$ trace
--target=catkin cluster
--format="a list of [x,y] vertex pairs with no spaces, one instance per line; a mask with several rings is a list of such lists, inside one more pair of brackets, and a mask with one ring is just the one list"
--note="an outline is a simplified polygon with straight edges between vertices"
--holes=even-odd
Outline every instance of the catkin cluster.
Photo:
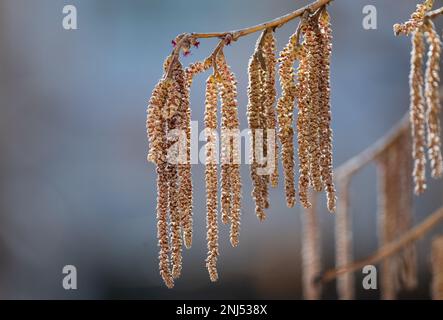
[[[299,167],[299,196],[301,204],[307,209],[311,206],[308,196],[310,186],[316,191],[326,190],[328,211],[334,212],[336,205],[336,199],[332,168],[332,137],[330,103],[330,62],[332,46],[332,34],[329,17],[325,8],[321,8],[315,13],[305,18],[302,22],[299,30],[291,37],[289,42],[280,55],[280,80],[282,88],[282,95],[279,100],[277,108],[280,130],[279,135],[282,146],[282,157],[285,181],[286,197],[288,205],[291,206],[295,203],[293,137],[294,133],[292,128],[294,103],[298,104],[297,132]],[[297,75],[293,65],[295,60],[299,60]],[[299,45],[300,31],[304,41]],[[296,74],[298,82],[294,83]]]
[[[395,33],[412,34],[411,68],[409,80],[410,84],[410,116],[413,141],[413,148],[412,153],[414,161],[414,166],[413,173],[415,184],[415,194],[422,194],[426,189],[426,150],[430,162],[432,178],[440,178],[443,174],[443,164],[441,151],[440,106],[439,86],[440,82],[439,73],[440,69],[439,65],[441,52],[441,41],[430,18],[425,17],[427,13],[432,7],[433,1],[426,1],[424,4],[418,5],[419,9],[408,22],[395,28],[405,31]],[[426,69],[424,74],[425,41],[425,39],[428,45]]]
[[157,234],[160,248],[159,259],[160,273],[166,285],[170,288],[174,286],[174,280],[180,276],[182,267],[182,242],[189,248],[192,242],[192,186],[190,156],[190,128],[191,114],[189,98],[189,91],[193,75],[208,68],[205,64],[195,64],[184,70],[180,62],[175,61],[171,55],[164,63],[165,75],[155,87],[149,102],[147,121],[147,132],[150,144],[148,160],[157,165]]
[[269,207],[269,198],[268,187],[270,183],[275,188],[278,183],[278,172],[277,161],[278,157],[277,146],[277,136],[275,135],[276,121],[276,116],[274,106],[276,98],[275,77],[275,68],[276,64],[275,49],[275,38],[272,30],[265,30],[258,41],[253,55],[250,60],[248,72],[249,76],[248,99],[247,115],[250,132],[251,158],[251,177],[253,184],[252,196],[255,201],[255,210],[258,218],[262,221],[266,218],[265,209]]
[[[412,163],[409,156],[410,152],[411,138],[406,130],[378,157],[378,169],[380,182],[379,197],[379,211],[380,245],[385,245],[395,240],[410,229],[413,223],[412,204],[412,180],[410,174],[404,174],[411,171]],[[381,280],[382,284],[382,299],[394,299],[401,288],[411,289],[415,288],[417,284],[417,261],[415,244],[407,245],[399,254],[388,258],[383,261],[382,266]]]
[[[217,262],[219,254],[218,211],[222,222],[230,226],[230,241],[232,246],[238,246],[240,229],[242,186],[240,172],[240,127],[237,96],[237,81],[223,54],[223,47],[238,39],[239,33],[226,33],[210,57],[203,61],[191,64],[185,70],[180,62],[180,53],[189,54],[191,46],[199,46],[196,34],[182,34],[173,41],[174,51],[164,62],[164,75],[153,91],[149,103],[146,126],[150,145],[147,159],[157,166],[157,219],[160,273],[166,285],[171,288],[182,271],[182,246],[191,247],[193,219],[191,165],[191,123],[190,90],[195,75],[213,67],[214,73],[206,80],[205,113],[206,158],[205,166],[207,249],[206,265],[212,282],[218,279]],[[331,28],[326,8],[322,7],[313,13],[307,11],[299,28],[290,38],[277,61],[274,28],[265,29],[258,41],[249,63],[249,78],[247,116],[251,135],[251,174],[256,215],[261,221],[267,217],[265,211],[269,206],[269,186],[276,187],[278,183],[278,140],[280,140],[286,202],[290,208],[296,203],[294,142],[295,128],[297,126],[298,154],[300,162],[299,194],[300,202],[307,208],[312,207],[308,197],[309,188],[326,191],[329,211],[334,211],[336,198],[332,175],[332,138],[330,104],[330,84]],[[308,229],[306,259],[316,265],[308,277],[312,278],[319,268],[317,251],[314,258],[309,256],[318,244],[316,236],[316,221],[312,215],[305,223]],[[276,77],[277,63],[282,93],[277,102]],[[298,118],[295,126],[294,120],[294,109],[298,104]],[[317,297],[319,292],[317,287],[310,297]],[[294,65],[298,59],[299,63],[297,71]],[[220,129],[220,142],[216,131]]]

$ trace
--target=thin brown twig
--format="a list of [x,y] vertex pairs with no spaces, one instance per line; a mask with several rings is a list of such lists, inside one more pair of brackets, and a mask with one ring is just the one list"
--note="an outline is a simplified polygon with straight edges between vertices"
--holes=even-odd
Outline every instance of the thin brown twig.
[[344,266],[334,269],[326,270],[319,278],[319,282],[326,283],[344,274],[357,271],[367,265],[375,264],[396,253],[409,244],[418,240],[427,234],[430,230],[443,221],[443,207],[442,207],[428,217],[421,223],[411,229],[396,240],[389,243],[378,249],[375,253],[364,259],[356,261]]
[[332,2],[334,0],[316,0],[316,1],[306,6],[296,10],[290,13],[270,21],[250,27],[233,31],[210,33],[186,33],[179,36],[179,40],[174,47],[172,54],[172,59],[165,77],[170,78],[172,69],[176,62],[178,61],[181,49],[186,44],[188,44],[191,39],[215,38],[219,38],[226,43],[226,37],[230,37],[229,43],[232,41],[236,41],[240,38],[256,32],[268,29],[275,29],[280,27],[294,19],[301,16],[306,12],[314,12]]
[[336,176],[338,180],[349,176],[354,174],[362,168],[367,164],[376,158],[394,142],[404,131],[409,129],[409,114],[406,114],[399,122],[396,126],[395,126],[385,135],[361,153],[350,159],[336,169]]

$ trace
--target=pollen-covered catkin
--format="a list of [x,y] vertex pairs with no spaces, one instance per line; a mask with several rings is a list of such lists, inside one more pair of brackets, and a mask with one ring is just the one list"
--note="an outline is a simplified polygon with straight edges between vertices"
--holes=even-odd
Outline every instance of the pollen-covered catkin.
[[330,63],[332,48],[332,30],[330,24],[330,18],[328,13],[326,10],[322,10],[319,18],[319,22],[321,43],[321,71],[319,87],[320,89],[320,142],[321,158],[320,162],[321,166],[321,175],[327,198],[327,207],[330,212],[334,212],[336,205],[336,193],[333,178],[333,169],[332,138],[330,100]]
[[425,79],[425,94],[427,106],[426,116],[427,126],[427,137],[428,155],[431,167],[431,171],[432,177],[437,178],[441,177],[443,174],[443,165],[441,149],[441,141],[440,137],[441,133],[440,124],[440,97],[439,93],[440,79],[439,73],[440,69],[441,43],[440,37],[435,30],[434,24],[429,19],[424,25],[424,30],[426,39],[429,46],[428,53],[428,58],[426,66]]
[[[240,165],[239,130],[238,105],[237,98],[237,81],[226,61],[223,52],[218,53],[218,62],[220,81],[219,91],[221,90],[222,111],[222,152],[227,152],[227,157],[222,155],[222,161],[229,161],[224,165],[228,167],[230,189],[231,205],[229,218],[230,222],[230,239],[232,246],[237,247],[239,240],[241,205],[241,188]],[[227,148],[229,150],[223,150]]]
[[408,35],[418,30],[423,24],[427,14],[432,8],[434,0],[427,0],[421,4],[417,4],[416,11],[412,14],[410,19],[406,22],[402,24],[395,24],[393,28],[394,28],[394,33],[397,35],[403,34]]
[[206,137],[207,141],[206,148],[205,178],[206,184],[207,204],[206,202],[207,212],[207,241],[208,255],[206,260],[206,264],[210,277],[211,281],[217,281],[218,277],[217,266],[217,259],[219,254],[218,243],[217,205],[217,192],[218,184],[217,177],[216,148],[217,108],[217,85],[215,77],[212,75],[207,79],[206,86],[205,117]]
[[257,171],[259,167],[259,164],[256,157],[261,154],[258,149],[263,146],[260,140],[261,136],[257,136],[259,130],[261,130],[260,126],[262,111],[261,113],[263,89],[262,91],[263,86],[261,74],[260,63],[258,57],[258,51],[256,50],[249,63],[248,73],[249,77],[247,114],[248,118],[248,124],[250,131],[250,138],[251,152],[250,156],[251,164],[251,179],[253,184],[252,195],[255,202],[255,211],[257,216],[261,221],[265,219],[264,204],[262,192],[262,186],[261,186],[263,178]]
[[294,162],[294,140],[293,117],[296,94],[294,63],[299,58],[300,52],[300,48],[298,44],[298,35],[296,31],[290,38],[288,43],[280,53],[279,77],[282,90],[282,94],[277,103],[277,116],[279,128],[279,132],[278,136],[281,143],[281,155],[283,167],[284,179],[286,202],[288,207],[293,207],[295,204]]
[[277,136],[275,132],[277,126],[277,122],[275,108],[276,97],[277,93],[275,83],[277,58],[275,57],[276,43],[274,32],[268,29],[264,36],[263,53],[265,61],[266,74],[264,86],[265,102],[265,118],[266,124],[265,128],[274,133],[274,137],[266,137],[271,141],[267,146],[267,158],[268,166],[272,171],[269,176],[269,180],[272,187],[277,187],[278,183],[278,155]]
[[412,41],[411,64],[410,79],[410,112],[411,126],[413,141],[413,150],[414,168],[413,173],[415,185],[415,193],[420,194],[424,192],[426,188],[426,157],[425,150],[426,146],[425,127],[425,109],[423,91],[424,78],[423,75],[423,64],[424,48],[423,31],[417,31],[413,33]]
[[297,121],[299,170],[299,196],[301,204],[304,208],[308,208],[312,205],[309,200],[310,170],[309,141],[308,139],[310,131],[308,122],[309,116],[309,91],[308,82],[309,78],[308,69],[308,64],[306,48],[302,45],[299,50],[300,54],[300,62],[298,68],[298,83],[296,89],[298,100],[298,116]]
[[307,124],[309,128],[308,140],[309,142],[310,172],[310,178],[311,186],[317,191],[321,191],[323,188],[321,173],[321,166],[320,162],[321,158],[320,137],[320,123],[321,115],[320,104],[321,94],[319,85],[322,76],[321,71],[322,58],[321,37],[320,30],[318,24],[318,17],[314,15],[308,18],[302,29],[304,36],[304,44],[307,50],[308,71],[309,107],[307,117]]
[[159,264],[160,274],[164,282],[168,288],[172,288],[174,285],[174,281],[171,272],[169,262],[169,257],[170,251],[168,233],[168,175],[166,169],[166,163],[162,163],[157,165],[157,230],[158,244],[160,248],[159,255]]

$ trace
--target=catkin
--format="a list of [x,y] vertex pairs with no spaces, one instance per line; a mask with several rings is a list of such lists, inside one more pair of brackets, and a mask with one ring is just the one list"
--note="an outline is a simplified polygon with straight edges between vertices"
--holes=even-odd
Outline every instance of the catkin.
[[[237,247],[239,240],[241,200],[240,153],[239,146],[239,122],[238,113],[237,90],[237,82],[235,76],[226,62],[223,52],[220,52],[217,57],[219,70],[220,81],[219,90],[221,91],[222,111],[222,153],[227,153],[227,157],[222,155],[222,161],[228,162],[222,164],[222,175],[224,165],[227,169],[227,174],[229,174],[229,201],[230,210],[229,214],[230,228],[230,239],[232,246]],[[231,144],[231,136],[235,137]]]
[[299,169],[299,196],[301,204],[304,208],[308,208],[312,205],[309,201],[310,169],[309,142],[308,138],[310,133],[308,121],[309,117],[309,91],[308,82],[309,78],[308,59],[306,49],[304,46],[300,48],[300,62],[298,68],[298,82],[297,86],[298,108],[297,129],[298,135],[298,147]]
[[412,13],[411,18],[406,22],[402,24],[395,24],[393,28],[394,28],[394,33],[397,35],[403,34],[408,35],[414,32],[420,28],[423,24],[427,14],[432,8],[434,0],[427,0],[421,4],[417,4],[416,11]]
[[263,146],[257,134],[260,129],[262,114],[261,109],[262,105],[263,87],[262,79],[261,75],[260,62],[257,56],[258,54],[256,49],[256,51],[250,60],[248,71],[249,78],[248,95],[248,106],[247,108],[248,124],[250,131],[250,138],[251,152],[250,156],[251,162],[251,179],[253,183],[252,196],[255,202],[255,212],[260,221],[264,220],[266,216],[264,210],[264,201],[262,190],[263,177],[257,173],[259,166],[257,159],[259,148]]
[[410,79],[410,92],[411,96],[410,109],[410,117],[413,142],[413,158],[415,162],[414,165],[413,173],[415,185],[415,193],[420,194],[424,192],[426,188],[426,158],[425,149],[426,145],[425,130],[425,111],[423,91],[423,59],[424,51],[423,32],[419,31],[414,31],[412,39],[411,66]]
[[327,207],[330,212],[334,212],[336,205],[336,193],[333,178],[332,132],[331,126],[330,93],[330,63],[332,48],[332,32],[329,15],[326,10],[322,10],[319,19],[321,46],[321,71],[319,87],[320,89],[320,97],[319,101],[320,107],[320,149],[322,154],[320,159],[322,180],[327,196]]
[[303,288],[303,298],[309,300],[316,300],[321,298],[321,286],[316,280],[320,273],[321,269],[320,233],[319,226],[316,202],[317,194],[311,194],[311,208],[303,210],[302,221],[302,266]]
[[281,143],[281,155],[283,167],[285,191],[287,206],[292,208],[295,204],[294,164],[294,145],[293,138],[294,134],[293,125],[293,115],[296,96],[295,73],[293,64],[300,56],[301,49],[298,44],[298,35],[296,31],[290,38],[288,43],[280,54],[279,76],[282,93],[277,104],[277,116],[279,128],[279,132],[278,136]]
[[432,241],[432,300],[443,300],[443,237],[439,236]]
[[211,281],[217,281],[218,277],[217,267],[216,266],[219,253],[218,244],[217,206],[217,190],[218,186],[217,175],[216,152],[216,139],[217,117],[217,85],[215,77],[212,75],[207,79],[206,86],[205,117],[206,137],[207,141],[206,148],[206,161],[205,174],[207,201],[207,241],[208,255],[206,260],[206,264],[210,277]]
[[[336,257],[336,269],[350,264],[353,260],[352,245],[352,219],[349,206],[350,206],[349,189],[350,183],[349,178],[345,178],[339,182],[340,192],[340,199],[338,204],[338,208],[335,225]],[[351,273],[347,273],[337,277],[337,291],[339,299],[346,300],[351,300],[355,298],[354,279],[354,275]]]
[[310,176],[311,186],[317,191],[322,191],[321,169],[320,158],[321,160],[320,134],[320,126],[321,114],[320,105],[321,93],[319,85],[322,75],[322,56],[321,37],[317,19],[316,16],[310,16],[307,20],[302,29],[304,36],[304,44],[307,50],[308,79],[309,97],[309,107],[307,115],[307,124],[309,128],[309,132],[307,136],[310,162]]
[[425,36],[429,46],[428,53],[428,58],[426,66],[425,79],[425,94],[427,106],[426,116],[427,126],[427,138],[428,154],[431,167],[431,171],[432,177],[437,178],[441,177],[443,174],[443,164],[441,150],[441,142],[440,137],[441,133],[440,124],[440,99],[439,90],[440,78],[439,73],[440,69],[439,65],[441,52],[441,41],[439,36],[435,30],[435,27],[431,21],[427,20],[424,26]]
[[[276,70],[276,65],[277,61],[275,56],[276,44],[275,36],[273,31],[267,30],[264,36],[263,50],[264,60],[265,58],[266,75],[264,84],[265,104],[264,102],[265,110],[264,114],[265,118],[265,129],[275,132],[277,126],[277,122],[275,108],[276,97],[277,93],[275,84]],[[271,168],[272,171],[269,176],[269,180],[272,187],[277,187],[278,183],[278,156],[277,135],[274,133],[274,138],[266,137],[271,141],[268,145],[268,150],[272,150],[272,152],[268,151],[267,157],[268,167],[270,160],[272,165]],[[268,159],[273,156],[272,160]]]
[[[412,224],[411,198],[412,192],[412,181],[405,172],[412,166],[408,159],[410,140],[406,131],[393,142],[378,159],[379,180],[380,186],[378,200],[379,198],[379,213],[380,245],[385,245],[393,241],[411,228]],[[414,243],[407,246],[399,253],[391,257],[386,258],[382,264],[381,280],[382,284],[382,299],[395,299],[397,294],[402,288],[411,289],[415,288],[417,281],[417,268],[416,249]]]

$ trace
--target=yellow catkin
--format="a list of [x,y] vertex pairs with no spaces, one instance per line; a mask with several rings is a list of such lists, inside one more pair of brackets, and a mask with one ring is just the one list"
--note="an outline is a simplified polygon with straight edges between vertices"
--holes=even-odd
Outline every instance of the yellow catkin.
[[[265,35],[263,46],[263,53],[265,61],[266,71],[266,76],[264,85],[265,103],[265,116],[266,124],[265,128],[269,130],[276,130],[277,126],[277,122],[275,109],[276,95],[277,93],[275,84],[276,70],[276,66],[277,62],[275,54],[276,46],[276,42],[274,32],[268,30]],[[269,177],[271,186],[275,188],[278,184],[278,157],[277,134],[275,134],[269,146],[273,152],[268,152],[269,158],[273,154],[274,156],[272,161],[274,165],[272,172]]]
[[415,185],[415,193],[420,194],[424,192],[426,188],[426,158],[425,149],[426,145],[425,130],[425,111],[423,91],[424,78],[423,75],[423,64],[424,48],[423,33],[420,31],[413,32],[412,43],[410,80],[410,116],[413,141],[413,159],[415,160],[413,173]]
[[440,137],[441,133],[440,124],[440,97],[439,93],[440,79],[439,72],[440,70],[441,42],[439,35],[438,35],[432,22],[428,20],[424,26],[425,36],[429,46],[428,57],[425,76],[425,95],[427,104],[426,121],[427,119],[428,152],[431,168],[431,173],[434,178],[440,178],[443,174],[443,164],[441,150],[441,142]]
[[432,300],[443,300],[443,236],[439,236],[432,241],[432,291],[431,289],[432,295]]
[[261,108],[261,98],[263,94],[262,89],[263,85],[261,76],[260,63],[257,54],[257,50],[256,50],[249,63],[248,73],[249,77],[247,114],[248,118],[248,124],[250,131],[250,138],[251,152],[250,156],[251,166],[251,179],[253,183],[252,196],[255,202],[255,211],[257,216],[261,221],[265,219],[264,204],[261,186],[262,177],[257,172],[259,165],[257,161],[258,148],[262,147],[260,141],[258,141],[257,132],[260,128]]
[[425,0],[423,4],[418,4],[415,12],[412,14],[410,19],[406,22],[402,24],[395,24],[393,28],[394,28],[394,33],[397,35],[403,34],[408,35],[414,32],[420,28],[423,24],[427,13],[431,10],[434,2],[434,0]]
[[[352,218],[350,212],[350,208],[349,190],[350,182],[348,178],[339,181],[340,195],[340,199],[338,205],[338,209],[336,217],[335,230],[336,252],[336,268],[340,268],[353,262],[352,241]],[[352,300],[355,296],[355,290],[354,285],[355,281],[353,273],[347,273],[337,277],[337,291],[339,299],[344,300]]]
[[235,247],[239,243],[241,200],[241,187],[240,166],[239,133],[238,103],[237,100],[237,81],[235,76],[226,62],[223,52],[220,52],[218,56],[218,65],[221,84],[220,88],[221,92],[222,110],[222,144],[229,140],[223,137],[225,128],[236,137],[227,144],[229,157],[228,163],[223,165],[228,167],[230,190],[229,194],[231,198],[231,208],[229,216],[230,222],[230,237],[231,245]]
[[321,174],[323,183],[327,197],[327,207],[330,212],[334,212],[336,205],[336,193],[333,179],[332,128],[331,130],[330,83],[330,63],[332,48],[332,32],[329,15],[326,10],[322,10],[319,20],[321,44],[321,73],[319,86],[320,90],[320,149],[322,154],[320,164],[321,162]]
[[207,79],[206,86],[205,117],[206,137],[207,141],[206,148],[206,161],[205,174],[207,201],[206,205],[207,209],[207,243],[208,253],[206,261],[206,266],[210,276],[211,281],[217,281],[218,277],[217,266],[217,259],[219,254],[218,243],[217,205],[217,190],[218,186],[217,175],[216,150],[217,107],[217,85],[215,77],[212,75]]
[[296,94],[294,63],[299,58],[300,52],[300,48],[298,45],[298,36],[296,32],[290,38],[288,43],[280,53],[279,77],[282,90],[282,94],[277,103],[277,116],[279,128],[278,136],[281,143],[281,155],[283,167],[284,179],[286,202],[288,207],[293,207],[295,203],[294,165],[294,145],[293,138],[294,134],[293,123],[293,117]]
[[302,221],[302,267],[303,289],[303,298],[309,300],[317,300],[321,298],[321,285],[316,281],[318,276],[320,275],[321,267],[320,234],[316,201],[317,194],[311,194],[311,208],[303,210]]
[[319,85],[322,76],[321,71],[321,66],[322,62],[321,58],[322,54],[320,29],[319,28],[317,18],[316,16],[310,16],[303,27],[304,41],[307,51],[308,77],[309,99],[309,107],[307,117],[307,124],[309,128],[309,133],[307,137],[309,142],[310,172],[310,181],[313,188],[317,191],[321,191],[323,188],[321,177],[321,166],[320,162],[321,158],[320,137],[320,124],[321,116],[320,105],[321,93]]

